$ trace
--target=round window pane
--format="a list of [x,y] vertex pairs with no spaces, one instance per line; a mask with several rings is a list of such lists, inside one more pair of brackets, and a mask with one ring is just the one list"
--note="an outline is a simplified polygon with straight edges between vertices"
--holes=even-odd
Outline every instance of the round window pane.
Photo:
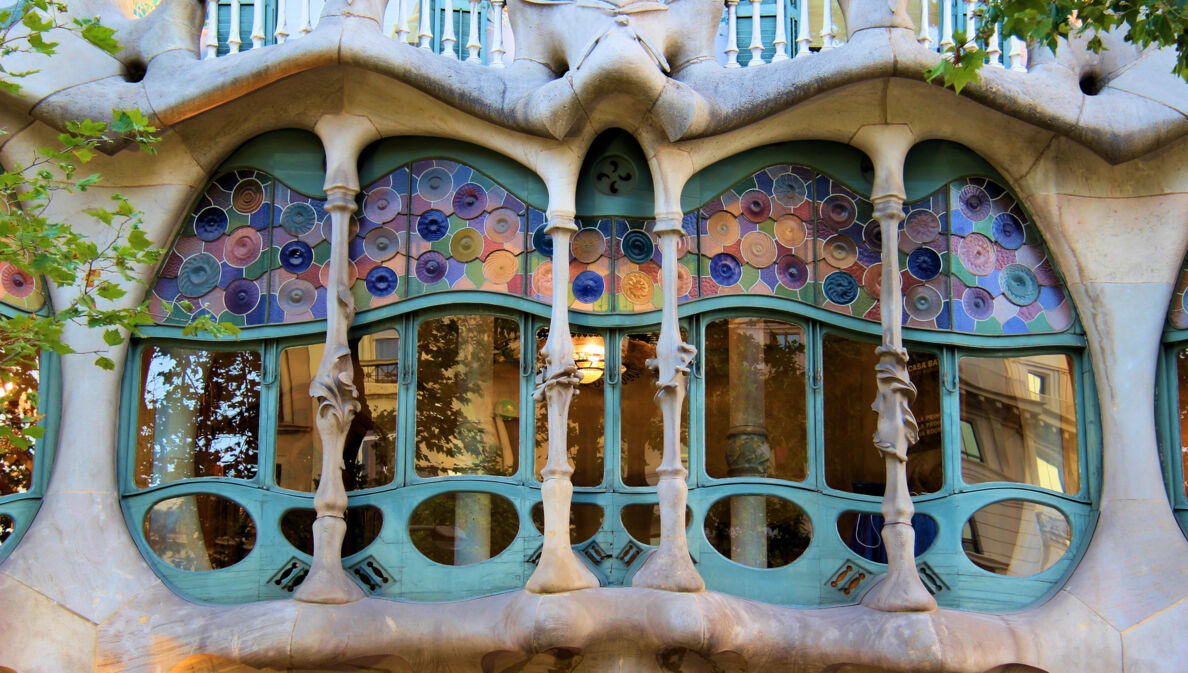
[[[632,504],[623,506],[620,513],[621,522],[630,536],[641,543],[654,546],[658,546],[660,542],[661,530],[659,507],[657,504]],[[691,522],[692,516],[691,511],[686,507],[685,519],[687,528]]]
[[742,495],[724,498],[714,503],[707,512],[704,527],[706,537],[712,546],[724,556],[740,564],[757,568],[776,568],[790,564],[802,555],[812,539],[812,524],[804,510],[790,501],[772,496],[756,495]]
[[[575,545],[582,543],[593,537],[602,526],[604,515],[603,508],[595,504],[583,503],[572,503],[570,510],[570,542]],[[537,503],[531,510],[532,520],[537,530],[543,534],[544,530],[544,512],[542,503]]]
[[1068,552],[1071,542],[1071,527],[1066,517],[1057,509],[1036,503],[1018,500],[1008,500],[989,505],[979,510],[965,523],[962,533],[962,546],[967,556],[974,564],[987,571],[1007,576],[1024,577],[1035,575],[1052,567]]
[[500,495],[482,492],[450,492],[431,497],[419,504],[410,516],[409,531],[411,540],[418,551],[431,560],[444,565],[467,565],[483,561],[501,553],[514,541],[519,529],[519,517],[511,501]]
[[144,537],[151,550],[164,562],[178,569],[189,571],[209,571],[232,566],[245,558],[252,550],[256,541],[256,527],[251,517],[244,508],[232,500],[212,494],[190,494],[164,500],[153,505],[146,515],[143,524]]
[[[839,516],[837,526],[839,535],[848,548],[861,557],[877,563],[887,563],[886,548],[880,535],[885,521],[880,513],[871,512],[846,511]],[[936,521],[930,516],[917,513],[912,517],[912,525],[915,532],[915,556],[919,557],[930,548],[937,536],[938,528]]]
[[[346,533],[342,545],[341,554],[345,557],[358,553],[370,545],[379,535],[383,522],[383,513],[378,507],[370,505],[347,508],[345,513]],[[281,531],[285,538],[297,549],[309,555],[314,553],[313,531],[312,527],[316,519],[316,510],[307,509],[292,509],[285,512],[281,520]]]
[[13,519],[9,516],[4,514],[0,514],[0,544],[3,544],[11,535],[14,529],[15,523]]

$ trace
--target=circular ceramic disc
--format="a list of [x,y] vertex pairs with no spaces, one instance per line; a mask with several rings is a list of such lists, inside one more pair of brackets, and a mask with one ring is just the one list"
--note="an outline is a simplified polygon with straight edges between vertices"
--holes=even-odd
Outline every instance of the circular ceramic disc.
[[533,233],[532,240],[533,248],[540,254],[546,257],[551,257],[553,253],[553,244],[552,237],[545,233],[546,226],[542,225]]
[[469,262],[479,257],[484,249],[484,243],[482,235],[476,229],[467,228],[458,230],[450,239],[450,252],[452,257],[461,262]]
[[774,230],[776,238],[781,245],[790,248],[794,248],[800,245],[806,240],[807,232],[803,220],[799,217],[793,214],[789,214],[778,219],[775,224]]
[[809,278],[808,268],[804,261],[794,255],[785,255],[777,261],[776,275],[780,283],[789,289],[798,290],[805,286]]
[[677,293],[678,297],[688,296],[692,288],[693,280],[692,275],[688,268],[682,265],[677,265]]
[[398,215],[402,205],[400,196],[394,189],[383,187],[374,190],[368,194],[364,201],[364,213],[368,220],[378,223],[386,223],[392,220]]
[[419,216],[417,223],[417,232],[423,240],[432,242],[437,241],[445,237],[449,229],[449,222],[448,218],[442,211],[434,209],[427,211]]
[[773,195],[776,201],[789,208],[797,207],[804,202],[807,196],[807,187],[803,179],[793,173],[785,173],[776,177],[773,183]]
[[455,192],[452,202],[455,214],[464,219],[472,219],[485,211],[487,201],[487,195],[485,190],[480,186],[474,183],[467,183],[458,188]]
[[822,202],[820,208],[820,216],[823,223],[834,230],[840,230],[852,224],[856,217],[856,206],[852,199],[844,195],[836,194],[826,197]]
[[881,297],[882,267],[881,263],[877,263],[867,268],[863,275],[862,286],[870,296],[877,299]]
[[881,254],[882,244],[882,229],[880,224],[876,221],[872,221],[863,227],[863,240],[864,246],[870,250]]
[[224,293],[224,305],[231,313],[239,315],[246,315],[256,308],[261,295],[259,286],[251,280],[244,278],[232,280],[227,286]]
[[538,295],[545,297],[551,297],[552,293],[552,264],[549,260],[539,265],[534,272],[532,278],[534,292]]
[[967,315],[974,320],[984,320],[990,318],[993,314],[994,307],[992,295],[985,289],[978,287],[967,287],[962,296],[962,305]]
[[499,243],[505,243],[515,238],[520,229],[520,216],[514,211],[508,208],[497,208],[489,213],[485,219],[484,228],[486,236],[493,241]]
[[592,263],[604,254],[605,246],[605,237],[598,229],[583,229],[573,236],[571,243],[571,253],[575,260],[584,263]]
[[941,273],[942,261],[940,255],[933,249],[926,247],[921,247],[914,250],[908,255],[907,266],[910,273],[915,277],[921,280],[927,281],[937,277]]
[[732,244],[738,240],[739,236],[739,225],[736,216],[726,211],[719,211],[710,217],[707,223],[707,228],[709,236],[716,242],[723,246],[727,246]]
[[583,271],[576,276],[572,283],[572,288],[573,294],[576,300],[583,303],[590,304],[598,300],[603,295],[605,284],[601,275],[593,271]]
[[368,232],[364,240],[364,250],[367,256],[376,261],[384,261],[396,255],[400,250],[398,235],[394,230],[384,227],[379,227]]
[[453,183],[451,174],[442,167],[434,167],[422,173],[418,180],[418,194],[427,201],[432,202],[438,201],[449,195],[453,190]]
[[676,255],[678,259],[684,256],[688,252],[690,237],[683,234],[677,238]]
[[908,290],[905,294],[905,308],[910,316],[918,320],[927,322],[937,318],[943,307],[943,301],[939,292],[935,289],[926,285],[918,285]]
[[972,233],[963,238],[957,248],[958,257],[967,270],[975,275],[982,276],[990,274],[995,268],[997,257],[994,244],[985,236],[977,233]]
[[857,258],[857,247],[853,240],[843,235],[835,235],[826,240],[824,246],[824,259],[830,265],[839,269],[843,269],[853,265]]
[[505,284],[515,277],[518,270],[518,259],[514,254],[506,250],[496,250],[489,254],[483,264],[484,276],[494,284]]
[[990,215],[992,207],[990,198],[982,188],[972,184],[964,186],[959,194],[959,203],[962,214],[972,222],[980,222]]
[[195,216],[194,226],[195,236],[204,241],[213,241],[225,233],[228,225],[228,215],[223,209],[211,206],[204,209]]
[[221,275],[222,267],[217,258],[210,254],[203,252],[187,258],[180,267],[177,280],[179,293],[184,296],[194,298],[202,296],[216,287]]
[[622,291],[625,297],[634,304],[639,305],[650,304],[654,293],[655,285],[648,275],[639,271],[635,271],[627,274],[623,277],[622,284],[623,284]]
[[741,249],[744,260],[753,267],[764,268],[770,265],[776,260],[777,248],[771,237],[762,231],[753,231],[745,235],[742,240]]
[[831,302],[838,305],[850,305],[858,296],[859,287],[857,282],[850,274],[843,271],[836,271],[825,277],[822,285],[825,296]]
[[397,288],[399,279],[397,273],[388,267],[378,266],[372,269],[365,278],[365,286],[370,294],[377,297],[384,297],[392,294]]
[[446,258],[440,253],[436,251],[429,251],[420,255],[417,260],[415,267],[415,272],[417,277],[422,283],[429,284],[435,283],[441,280],[445,276],[448,266]]
[[992,232],[996,243],[1009,250],[1017,250],[1025,243],[1026,235],[1023,225],[1015,216],[1009,213],[1001,213],[994,218],[992,225]]
[[749,190],[740,197],[740,206],[743,216],[756,223],[766,220],[771,215],[771,204],[768,195],[758,190]]
[[244,268],[250,265],[259,258],[262,248],[262,241],[259,233],[251,227],[240,227],[231,233],[224,245],[224,259],[230,265],[237,268]]
[[651,238],[646,232],[639,230],[633,230],[626,233],[623,237],[621,244],[624,255],[633,263],[640,264],[651,260],[655,251],[655,247]]
[[317,295],[316,289],[312,283],[300,278],[293,278],[282,284],[277,293],[277,305],[287,314],[302,314],[308,312],[315,302]]
[[905,219],[904,229],[909,238],[918,243],[924,244],[933,241],[941,232],[941,222],[936,214],[927,210],[914,210]]
[[265,196],[263,187],[259,181],[253,178],[248,178],[238,183],[232,193],[232,207],[240,213],[249,214],[256,212],[263,205]]
[[309,245],[300,240],[287,242],[281,249],[280,254],[280,263],[284,269],[293,273],[301,273],[307,270],[313,262],[313,252]]
[[999,282],[1003,292],[1007,299],[1018,306],[1027,306],[1033,303],[1039,298],[1040,286],[1035,273],[1029,268],[1020,264],[1009,264],[999,272]]
[[300,202],[287,205],[281,214],[281,226],[285,231],[294,236],[302,236],[313,230],[318,220],[316,211],[309,203]]
[[735,257],[727,253],[719,253],[711,258],[709,265],[709,269],[712,280],[720,286],[728,286],[736,284],[741,278],[742,272],[741,265]]
[[[319,267],[318,274],[319,281],[322,287],[327,287],[330,285],[329,281],[330,263],[328,262]],[[354,263],[348,263],[347,270],[346,288],[352,287],[358,279],[358,270]]]
[[6,293],[17,298],[26,298],[34,292],[37,285],[31,276],[14,265],[5,262],[0,268],[0,284]]

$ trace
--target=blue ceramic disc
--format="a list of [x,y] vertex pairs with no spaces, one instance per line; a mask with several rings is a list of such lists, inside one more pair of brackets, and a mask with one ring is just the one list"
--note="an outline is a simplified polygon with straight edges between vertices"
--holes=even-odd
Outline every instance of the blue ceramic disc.
[[807,187],[803,179],[793,173],[784,173],[775,178],[772,190],[775,200],[786,207],[793,208],[804,202],[807,196]]
[[993,297],[987,290],[977,287],[967,287],[962,296],[962,304],[967,315],[971,318],[978,321],[990,318],[993,314]]
[[992,225],[992,231],[995,242],[1007,249],[1016,250],[1025,243],[1026,234],[1023,226],[1015,216],[1009,213],[1001,213],[994,218]]
[[730,286],[736,284],[741,278],[742,272],[741,265],[737,259],[728,253],[719,253],[711,258],[709,265],[709,269],[712,280],[720,286]]
[[542,223],[535,231],[532,238],[532,244],[534,249],[543,256],[551,258],[553,254],[553,242],[551,237],[545,233],[546,226]]
[[398,276],[395,271],[387,267],[381,266],[377,266],[370,271],[367,275],[365,281],[366,286],[370,294],[377,297],[382,297],[390,295],[397,289],[398,283]]
[[824,294],[829,301],[838,305],[849,305],[858,297],[859,284],[850,274],[843,271],[835,271],[827,276],[824,280],[823,285]]
[[943,300],[940,294],[936,289],[926,285],[918,285],[908,290],[905,294],[904,302],[905,308],[911,317],[921,321],[928,322],[934,320],[940,313],[943,308]]
[[213,241],[225,233],[228,225],[228,216],[223,209],[211,206],[204,209],[195,216],[194,227],[196,236],[203,241]]
[[921,280],[928,281],[938,276],[941,271],[942,261],[939,254],[933,249],[926,247],[921,247],[912,251],[909,255],[907,261],[908,270],[915,277]]
[[291,241],[282,247],[280,253],[280,262],[283,268],[288,271],[294,273],[302,273],[310,267],[313,261],[313,252],[309,245],[302,241]]
[[633,230],[628,232],[623,236],[622,243],[622,249],[625,256],[633,263],[640,264],[651,260],[654,253],[654,245],[651,239],[646,232],[638,230]]
[[300,202],[291,204],[284,209],[281,216],[281,226],[285,231],[294,236],[301,236],[311,232],[318,222],[318,216],[316,210],[309,203]]
[[778,260],[776,268],[776,274],[781,284],[790,289],[796,290],[801,288],[807,283],[808,277],[808,271],[807,264],[794,255],[785,255]]
[[446,258],[441,253],[434,251],[429,251],[424,253],[418,258],[415,269],[416,275],[419,280],[426,284],[431,284],[439,281],[445,276],[448,266]]
[[579,273],[574,279],[572,284],[574,297],[577,301],[589,304],[595,302],[602,296],[604,289],[604,281],[601,275],[593,271],[586,271]]
[[422,214],[419,218],[417,224],[417,230],[422,239],[431,242],[440,240],[448,233],[449,227],[449,222],[447,216],[440,210],[433,209]]
[[1034,272],[1029,268],[1021,264],[1008,264],[999,273],[999,282],[1004,294],[1008,300],[1019,306],[1026,306],[1032,304],[1039,298],[1040,288],[1038,280]]
[[179,269],[177,277],[178,292],[183,296],[191,298],[201,297],[216,287],[221,276],[222,266],[217,258],[210,254],[203,252],[192,256],[184,260]]
[[250,279],[240,278],[229,283],[225,289],[224,304],[229,312],[239,315],[246,315],[256,308],[260,298],[260,290],[258,285]]

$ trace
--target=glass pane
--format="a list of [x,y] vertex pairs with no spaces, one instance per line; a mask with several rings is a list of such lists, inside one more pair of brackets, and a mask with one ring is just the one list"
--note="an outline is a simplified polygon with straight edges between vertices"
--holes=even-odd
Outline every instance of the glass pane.
[[[822,344],[825,459],[826,480],[829,486],[840,490],[868,495],[883,496],[885,481],[885,460],[872,444],[878,417],[871,407],[877,395],[875,367],[878,362],[875,343],[857,341],[826,333]],[[917,390],[916,400],[910,406],[920,428],[920,440],[908,450],[907,472],[908,486],[912,494],[937,492],[943,484],[939,361],[936,355],[926,352],[909,352],[909,375]]]
[[15,526],[14,520],[9,516],[5,514],[0,514],[0,544],[3,544],[11,535]]
[[711,322],[706,328],[704,353],[705,363],[706,468],[710,477],[764,477],[800,481],[807,477],[806,366],[803,329],[797,325],[759,318],[738,318]]
[[512,319],[483,315],[445,317],[423,322],[418,329],[416,424],[417,432],[416,473],[423,477],[482,474],[508,477],[515,474],[518,468],[520,377],[520,337],[518,323]]
[[790,564],[804,553],[812,539],[812,524],[804,510],[790,501],[773,496],[755,495],[741,495],[724,498],[714,503],[707,512],[704,525],[705,534],[711,545],[725,557],[743,565],[758,568],[776,568]]
[[[886,548],[880,535],[885,521],[880,513],[848,511],[839,516],[837,524],[838,532],[846,546],[859,556],[878,563],[887,563]],[[930,548],[938,533],[938,525],[932,517],[918,513],[912,516],[912,524],[915,534],[914,554],[918,557]]]
[[[358,553],[370,545],[379,535],[383,522],[383,513],[378,507],[371,505],[365,505],[356,507],[350,507],[345,511],[346,533],[341,549],[342,556],[346,557]],[[291,509],[285,512],[281,519],[281,531],[285,538],[296,548],[306,554],[313,555],[314,547],[312,527],[316,517],[315,509]]]
[[1176,358],[1180,428],[1181,460],[1184,493],[1188,497],[1188,349],[1179,351]]
[[[630,504],[622,507],[620,513],[620,519],[625,529],[631,537],[642,543],[655,546],[659,544],[661,535],[659,504]],[[691,510],[686,506],[686,528],[692,523]]]
[[[568,456],[575,470],[570,480],[577,486],[597,486],[602,483],[605,445],[605,342],[602,336],[574,333],[575,361],[583,378],[577,394],[573,397],[569,408],[567,440]],[[535,475],[538,480],[542,480],[541,472],[547,461],[548,448],[547,409],[545,401],[536,403],[535,456]],[[547,327],[537,331],[537,367],[539,372],[545,363],[544,357],[541,353],[548,335]]]
[[261,356],[258,351],[204,351],[172,346],[152,346],[143,351],[141,362],[142,392],[139,408],[135,484],[142,488],[197,477],[254,478],[257,472],[258,436],[260,406]]
[[[583,503],[572,503],[570,511],[570,541],[573,546],[582,543],[593,537],[601,527],[604,515],[603,508],[595,504]],[[542,503],[537,503],[532,507],[531,516],[534,524],[538,531],[543,534],[544,530],[544,515]]]
[[[349,341],[354,368],[353,379],[361,406],[352,421],[343,450],[344,465],[343,480],[348,492],[390,484],[394,476],[399,383],[399,361],[400,345],[398,331],[390,329]],[[322,463],[321,442],[316,425],[317,402],[310,394],[310,385],[320,366],[324,351],[324,344],[287,348],[280,353],[279,390],[276,448],[276,481],[281,488],[307,492],[315,491],[320,480]]]
[[228,567],[237,563],[247,556],[253,548],[256,540],[256,527],[250,515],[237,502],[211,494],[192,494],[167,499],[157,503],[147,512],[143,524],[144,537],[151,550],[166,563],[181,570],[204,571]]
[[962,546],[969,559],[977,566],[997,574],[1019,577],[1035,575],[1053,566],[1070,549],[1071,533],[1068,520],[1058,509],[1034,503],[1017,500],[1008,500],[990,505],[979,510],[968,520],[963,531]]
[[963,357],[960,361],[961,421],[969,427],[963,434],[962,471],[964,480],[970,484],[1005,481],[1024,483],[1074,495],[1080,491],[1076,405],[1071,356],[1048,354],[1013,358],[981,358]]
[[[39,362],[37,356],[23,357],[14,355],[11,362],[0,349],[0,365],[4,370],[9,382],[0,388],[0,424],[13,431],[21,431],[35,424],[38,419]],[[5,437],[0,437],[0,496],[26,492],[32,487],[35,452],[35,445],[23,447]]]
[[[655,486],[659,480],[658,470],[663,450],[663,425],[662,414],[654,399],[656,392],[656,374],[646,366],[647,360],[655,357],[659,332],[626,335],[621,341],[621,387],[619,411],[621,454],[621,471],[623,483],[629,486]],[[680,439],[682,459],[688,466],[688,396],[683,407]],[[687,338],[682,328],[682,338]]]
[[410,517],[409,530],[411,541],[422,554],[431,560],[444,565],[467,565],[485,560],[501,553],[513,542],[518,532],[519,518],[514,506],[507,498],[496,494],[476,492],[451,492],[432,496],[417,506]]

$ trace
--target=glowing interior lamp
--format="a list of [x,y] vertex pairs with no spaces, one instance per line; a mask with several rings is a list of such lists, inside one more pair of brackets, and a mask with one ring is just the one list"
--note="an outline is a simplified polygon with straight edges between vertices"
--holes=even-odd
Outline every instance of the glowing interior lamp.
[[605,350],[602,338],[598,337],[575,337],[574,342],[574,358],[576,366],[581,377],[580,384],[590,384],[602,378],[605,372]]

